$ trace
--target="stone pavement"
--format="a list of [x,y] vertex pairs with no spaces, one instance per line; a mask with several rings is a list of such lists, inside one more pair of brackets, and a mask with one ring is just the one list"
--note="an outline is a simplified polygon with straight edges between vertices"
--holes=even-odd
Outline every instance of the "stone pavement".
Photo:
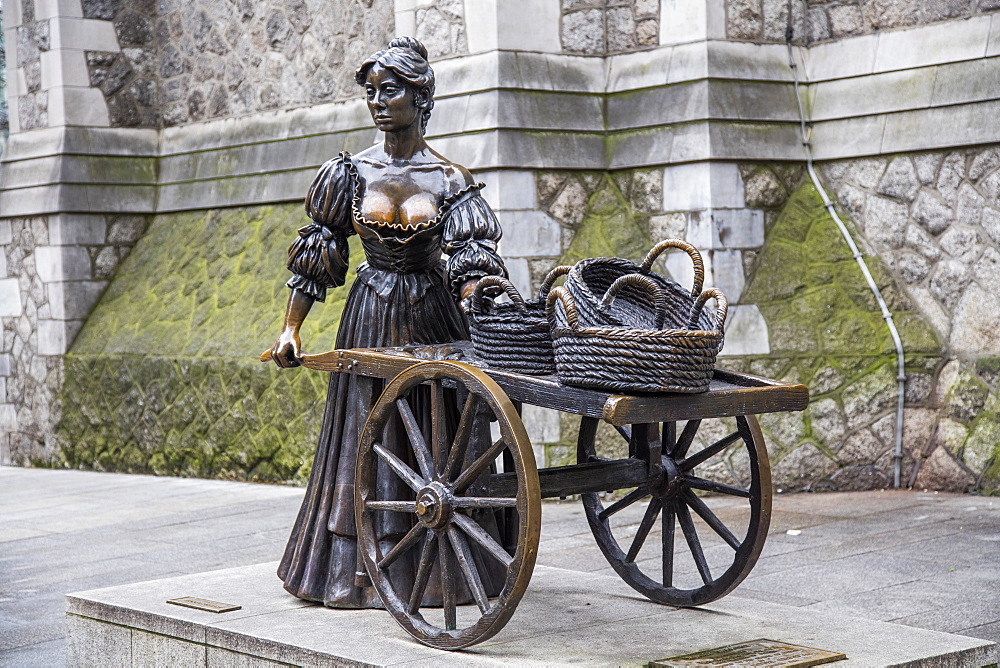
[[[0,467],[0,666],[62,665],[65,657],[64,593],[271,561],[279,557],[303,489],[232,482]],[[1000,498],[889,491],[781,496],[775,500],[771,534],[756,568],[736,592],[739,597],[834,612],[1000,641]],[[545,503],[538,564],[611,575],[612,571],[595,545],[579,503]]]

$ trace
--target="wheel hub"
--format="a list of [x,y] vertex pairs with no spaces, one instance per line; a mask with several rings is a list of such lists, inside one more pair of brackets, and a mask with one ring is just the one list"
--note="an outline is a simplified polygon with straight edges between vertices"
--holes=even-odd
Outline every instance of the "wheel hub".
[[670,499],[678,495],[681,490],[681,482],[682,474],[680,470],[673,459],[667,456],[662,456],[662,467],[658,473],[650,483],[649,488],[652,495],[662,500]]
[[417,494],[415,511],[420,522],[429,528],[436,529],[444,527],[448,522],[452,513],[451,492],[440,482],[434,481],[421,489]]

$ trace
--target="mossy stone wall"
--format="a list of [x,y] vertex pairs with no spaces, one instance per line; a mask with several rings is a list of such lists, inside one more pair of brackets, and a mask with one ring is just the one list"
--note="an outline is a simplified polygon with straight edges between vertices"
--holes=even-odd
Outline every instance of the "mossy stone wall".
[[[770,351],[767,355],[721,357],[720,366],[809,385],[813,402],[805,412],[763,415],[760,420],[768,443],[776,488],[784,491],[869,489],[892,486],[898,385],[895,350],[880,311],[842,237],[814,187],[804,178],[800,168],[765,165],[740,165],[748,207],[763,209],[768,226],[764,245],[755,252],[745,252],[747,283],[738,303],[756,305],[768,324]],[[972,365],[948,359],[939,334],[879,257],[868,249],[865,259],[889,306],[905,346],[907,379],[902,484],[990,492],[1000,487],[1000,421],[996,394],[1000,364],[990,357]],[[619,256],[639,260],[655,239],[685,235],[685,216],[655,210],[661,187],[645,172],[613,174],[540,175],[539,200],[565,227],[562,264],[593,256]],[[545,447],[549,465],[570,463],[574,459],[577,420],[562,414],[559,441]],[[607,455],[624,455],[625,443],[610,427],[599,433],[599,448]],[[949,447],[934,449],[943,437],[951,440]],[[855,228],[856,239],[867,249],[865,237]]]
[[[306,219],[299,204],[158,215],[122,266],[66,357],[61,419],[57,428],[64,464],[73,468],[303,483],[308,475],[329,376],[303,369],[281,370],[258,361],[259,353],[270,346],[280,330],[287,292],[286,248]],[[302,330],[303,348],[315,352],[332,348],[346,288],[330,292],[326,304],[317,304]]]
[[[325,395],[326,375],[299,369],[282,371],[256,360],[279,332],[286,295],[285,249],[305,219],[299,205],[284,205],[158,216],[129,256],[67,356],[58,430],[63,464],[71,467],[302,483],[307,478]],[[866,490],[891,485],[897,384],[895,353],[880,313],[846,245],[815,190],[797,171],[764,165],[740,165],[750,207],[764,209],[768,229],[763,247],[744,253],[745,289],[738,303],[757,305],[769,328],[770,354],[721,358],[722,366],[809,385],[813,401],[806,412],[761,416],[778,490]],[[868,265],[894,313],[908,356],[902,482],[920,487],[996,492],[1000,485],[1000,356],[953,359],[923,310],[875,253],[866,251]],[[538,172],[536,182],[539,206],[561,225],[561,257],[528,259],[534,284],[554,265],[593,256],[619,256],[639,260],[656,239],[685,236],[687,215],[661,211],[662,181],[658,169],[616,173]],[[343,287],[314,309],[302,332],[306,351],[331,349],[345,293]],[[569,463],[574,454],[576,421],[563,415],[557,442],[545,445],[547,465]],[[622,454],[625,444],[612,429],[600,432],[600,447],[606,454]]]

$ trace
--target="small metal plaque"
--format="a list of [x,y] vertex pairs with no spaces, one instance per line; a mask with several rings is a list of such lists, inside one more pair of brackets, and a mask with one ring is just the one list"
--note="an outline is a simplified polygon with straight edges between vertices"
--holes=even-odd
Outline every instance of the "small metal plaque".
[[648,664],[649,668],[678,668],[696,666],[724,668],[804,668],[846,659],[846,654],[764,639],[759,639],[679,656],[653,661]]
[[229,604],[202,598],[194,597],[181,597],[167,600],[166,603],[190,608],[217,613],[232,612],[230,611],[240,610],[242,606],[233,604]]

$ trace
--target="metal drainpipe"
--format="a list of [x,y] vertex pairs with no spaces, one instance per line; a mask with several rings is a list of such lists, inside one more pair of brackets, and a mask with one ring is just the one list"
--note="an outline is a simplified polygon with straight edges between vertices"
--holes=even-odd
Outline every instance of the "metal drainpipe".
[[[807,171],[813,184],[821,196],[825,207],[840,230],[870,289],[878,304],[895,346],[897,357],[897,371],[898,395],[895,436],[894,467],[894,488],[901,487],[902,443],[905,385],[904,349],[892,316],[878,287],[873,279],[862,254],[858,248],[848,228],[844,225],[835,208],[834,203],[830,200],[815,171],[812,151],[801,94],[798,67],[794,59],[792,44],[792,29],[790,24],[786,32],[786,41],[789,63],[793,77],[794,87],[798,108],[802,141],[806,156]],[[791,7],[789,2],[789,21],[791,21]]]

